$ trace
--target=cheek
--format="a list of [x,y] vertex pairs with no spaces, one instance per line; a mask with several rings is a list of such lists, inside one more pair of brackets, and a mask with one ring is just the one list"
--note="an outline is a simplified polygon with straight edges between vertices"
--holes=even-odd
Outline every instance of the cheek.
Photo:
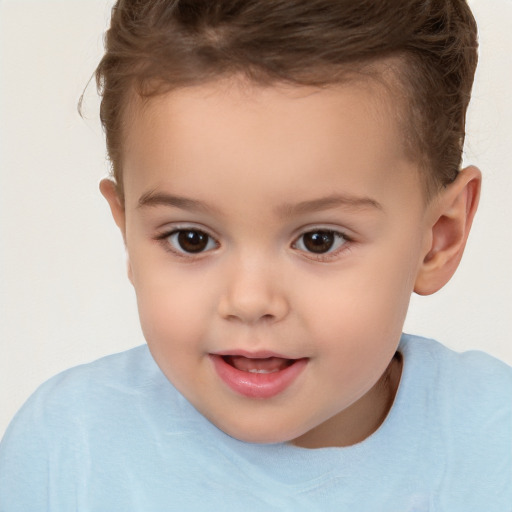
[[[343,267],[338,271],[324,277],[311,279],[308,288],[308,307],[311,313],[307,316],[311,322],[310,328],[328,343],[331,340],[333,350],[346,351],[348,357],[356,351],[377,350],[382,346],[386,352],[390,344],[398,342],[407,311],[414,283],[415,268],[414,261],[410,254],[399,254],[389,249],[372,252],[364,255],[350,266]],[[339,346],[335,340],[341,340]]]
[[190,376],[196,374],[200,364],[204,364],[204,356],[207,351],[206,343],[208,338],[207,320],[203,317],[204,309],[200,301],[200,294],[193,296],[181,291],[179,284],[156,284],[152,287],[150,282],[146,282],[137,291],[137,300],[141,327],[145,340],[154,359],[162,371],[175,387],[185,394],[190,386]]
[[210,313],[214,302],[208,287],[200,278],[199,273],[181,270],[168,264],[162,264],[156,261],[146,262],[142,255],[137,255],[132,261],[133,284],[136,292],[138,307],[142,330],[150,348],[159,345],[162,349],[179,351],[185,346],[190,346],[198,343],[203,337],[203,331],[207,323],[206,318]]
[[409,302],[411,290],[411,279],[404,273],[386,265],[372,272],[373,264],[358,271],[331,281],[330,293],[313,292],[310,304],[310,327],[315,340],[317,353],[325,365],[322,369],[322,373],[330,376],[325,393],[335,397],[341,388],[345,390],[344,406],[358,399],[376,383],[387,367],[397,348]]

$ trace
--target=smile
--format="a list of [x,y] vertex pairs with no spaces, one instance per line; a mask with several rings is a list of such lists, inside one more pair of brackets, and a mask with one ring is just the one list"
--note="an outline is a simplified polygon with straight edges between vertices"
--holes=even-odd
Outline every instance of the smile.
[[223,356],[224,361],[228,364],[241,371],[252,373],[257,373],[266,374],[279,372],[292,365],[297,360],[291,359],[287,359],[279,357],[252,358],[243,356],[232,356]]
[[248,357],[244,355],[232,355],[210,354],[216,373],[229,388],[237,393],[246,397],[260,399],[270,398],[279,394],[289,387],[295,380],[306,366],[308,358],[290,359],[272,355],[268,357]]

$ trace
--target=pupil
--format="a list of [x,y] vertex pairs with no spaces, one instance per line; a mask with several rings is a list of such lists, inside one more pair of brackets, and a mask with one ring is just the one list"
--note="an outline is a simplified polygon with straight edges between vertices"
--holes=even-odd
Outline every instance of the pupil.
[[316,253],[323,253],[328,251],[333,246],[334,242],[334,233],[327,231],[318,231],[304,234],[304,244],[307,249],[311,252]]
[[204,233],[197,231],[180,231],[178,235],[178,241],[180,246],[184,251],[194,253],[200,252],[206,248],[208,241],[208,236]]

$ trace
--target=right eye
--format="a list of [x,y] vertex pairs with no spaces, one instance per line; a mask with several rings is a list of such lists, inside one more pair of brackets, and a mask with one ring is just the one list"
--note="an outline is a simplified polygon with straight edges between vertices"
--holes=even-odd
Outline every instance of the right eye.
[[162,240],[165,240],[173,251],[183,254],[196,254],[212,250],[218,246],[217,242],[209,235],[203,231],[196,229],[178,229],[161,237]]

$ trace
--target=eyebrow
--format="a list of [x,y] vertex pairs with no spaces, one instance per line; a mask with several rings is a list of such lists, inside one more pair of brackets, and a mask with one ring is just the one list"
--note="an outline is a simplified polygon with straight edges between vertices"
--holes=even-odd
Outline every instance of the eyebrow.
[[384,211],[382,205],[374,199],[368,197],[364,197],[342,194],[333,194],[326,197],[301,202],[294,204],[285,204],[278,207],[278,213],[283,216],[286,217],[341,207],[347,209],[353,210],[372,209]]
[[[276,212],[279,216],[288,217],[324,210],[342,207],[342,208],[354,210],[369,209],[384,211],[382,205],[374,199],[368,197],[364,197],[342,194],[334,194],[325,197],[296,203],[288,203],[281,205],[276,208]],[[201,201],[185,197],[161,192],[157,192],[153,190],[143,194],[139,199],[138,204],[138,208],[160,206],[165,206],[179,208],[185,210],[209,213],[221,213],[218,209]]]
[[145,207],[164,206],[179,208],[184,210],[204,212],[207,213],[219,213],[217,209],[203,202],[189,198],[155,191],[150,191],[140,196],[138,203],[139,208]]

